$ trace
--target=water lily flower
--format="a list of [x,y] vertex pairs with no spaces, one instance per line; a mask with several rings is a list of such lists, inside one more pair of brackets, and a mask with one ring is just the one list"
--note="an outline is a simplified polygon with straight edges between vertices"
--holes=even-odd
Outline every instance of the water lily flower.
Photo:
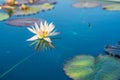
[[48,24],[45,20],[44,24],[41,20],[40,25],[40,27],[36,22],[35,25],[30,28],[28,27],[27,29],[31,32],[35,34],[36,35],[27,40],[28,41],[33,41],[39,39],[43,39],[49,42],[52,42],[50,38],[52,36],[58,35],[60,33],[55,31],[55,29],[54,31],[55,27],[53,23]]

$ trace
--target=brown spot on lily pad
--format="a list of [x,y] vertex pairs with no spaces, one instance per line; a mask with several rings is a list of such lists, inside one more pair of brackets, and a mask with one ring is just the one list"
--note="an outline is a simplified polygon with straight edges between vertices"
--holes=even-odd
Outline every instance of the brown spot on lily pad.
[[72,6],[76,8],[92,8],[96,7],[100,5],[98,2],[81,2],[83,1],[75,3],[72,5]]
[[37,18],[18,18],[16,19],[12,19],[7,21],[6,23],[13,26],[24,27],[26,27],[33,26],[35,22],[38,22],[43,21],[41,19]]

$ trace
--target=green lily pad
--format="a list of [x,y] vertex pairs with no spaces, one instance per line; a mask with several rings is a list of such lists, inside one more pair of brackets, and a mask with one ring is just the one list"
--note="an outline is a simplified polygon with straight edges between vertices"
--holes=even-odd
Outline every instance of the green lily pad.
[[120,60],[115,58],[108,55],[100,55],[96,58],[92,57],[94,56],[82,55],[78,55],[80,56],[77,56],[67,62],[64,66],[64,70],[66,74],[67,75],[74,80],[116,80],[120,79]]
[[41,6],[43,10],[48,10],[54,8],[54,5],[48,3],[46,3],[42,5]]
[[119,11],[120,9],[120,4],[113,4],[111,5],[107,5],[103,6],[103,9],[111,11]]
[[71,60],[66,63],[64,67],[65,73],[71,78],[75,80],[89,80],[90,75],[91,75],[95,72],[90,68],[94,66],[94,57],[86,55],[80,55],[82,56],[77,56]]
[[13,14],[14,15],[26,15],[38,13],[40,11],[39,7],[37,7],[31,6],[33,7],[28,7],[28,9],[24,10],[16,9]]
[[14,11],[13,15],[24,15],[35,14],[41,11],[45,10],[49,10],[53,8],[54,6],[54,5],[47,3],[39,5],[34,5],[28,6],[28,9],[24,10],[22,10],[18,8]]
[[5,20],[9,18],[9,15],[6,13],[0,13],[0,21],[1,21]]

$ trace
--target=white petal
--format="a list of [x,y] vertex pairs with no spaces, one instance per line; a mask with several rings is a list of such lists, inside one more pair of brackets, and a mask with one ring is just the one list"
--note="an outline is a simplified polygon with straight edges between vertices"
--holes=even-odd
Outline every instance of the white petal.
[[49,31],[47,32],[50,32],[54,30],[55,27],[52,22],[49,26]]
[[41,20],[40,25],[40,30],[42,31],[46,30],[44,28],[44,26],[42,22]]
[[36,34],[36,31],[35,30],[28,27],[27,28],[28,30],[33,33]]
[[37,35],[36,35],[32,37],[28,39],[26,40],[28,41],[33,41],[38,39]]
[[45,29],[43,30],[48,31],[48,25],[46,20],[44,23],[44,27]]
[[37,23],[35,23],[36,32],[37,30],[38,32],[40,28],[39,28]]
[[51,43],[52,42],[50,38],[45,38],[43,39]]
[[53,32],[48,35],[50,36],[55,36],[61,33],[57,32]]

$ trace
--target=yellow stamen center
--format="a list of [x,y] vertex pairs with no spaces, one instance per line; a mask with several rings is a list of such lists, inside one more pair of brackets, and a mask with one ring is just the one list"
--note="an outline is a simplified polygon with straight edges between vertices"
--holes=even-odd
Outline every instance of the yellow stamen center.
[[48,37],[47,34],[46,30],[45,32],[44,30],[40,36],[39,34],[39,38],[44,38]]

